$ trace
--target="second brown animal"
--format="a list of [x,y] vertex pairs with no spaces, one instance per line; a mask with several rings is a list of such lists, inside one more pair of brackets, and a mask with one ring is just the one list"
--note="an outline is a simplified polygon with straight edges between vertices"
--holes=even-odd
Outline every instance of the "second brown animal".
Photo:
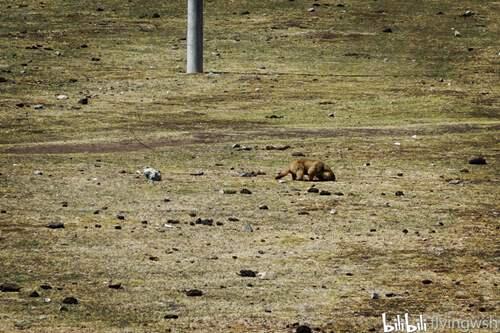
[[307,175],[309,181],[317,180],[324,181],[335,181],[336,179],[335,175],[331,169],[326,164],[319,160],[307,159],[302,159],[293,161],[289,164],[288,168],[279,173],[274,179],[279,179],[284,177],[289,174],[291,174],[293,180],[297,180],[301,181],[306,179],[303,177]]

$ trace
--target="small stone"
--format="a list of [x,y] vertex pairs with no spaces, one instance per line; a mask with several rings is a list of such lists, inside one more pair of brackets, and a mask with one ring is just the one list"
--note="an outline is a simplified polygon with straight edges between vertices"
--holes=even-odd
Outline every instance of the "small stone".
[[20,330],[23,330],[31,328],[32,324],[32,322],[28,320],[16,320],[14,324],[15,327]]
[[454,180],[450,180],[448,183],[452,185],[457,185],[462,183],[463,181],[460,179],[452,179]]
[[337,210],[335,209],[331,209],[330,212],[330,214],[334,215],[337,214]]
[[371,299],[374,299],[375,300],[380,298],[380,295],[378,293],[374,292],[373,294],[372,292]]
[[120,283],[111,283],[107,286],[111,289],[123,289],[122,284]]
[[57,95],[56,98],[59,100],[63,100],[68,99],[68,96],[63,94],[59,94],[61,95]]
[[268,145],[264,148],[267,150],[280,150],[280,151],[289,149],[291,147],[288,145]]
[[298,215],[310,215],[309,212],[305,211],[300,211],[299,210]]
[[237,192],[236,190],[230,189],[221,189],[219,192],[222,194],[236,194]]
[[160,14],[158,13],[153,13],[152,18],[160,18]]
[[409,232],[408,229],[403,229],[402,233],[403,232],[405,234],[407,234]]
[[486,159],[484,157],[480,156],[476,157],[474,157],[469,160],[469,164],[476,165],[486,165],[487,163]]
[[267,210],[270,208],[266,205],[259,205],[258,209],[259,208],[261,210]]
[[383,32],[386,33],[392,33],[393,32],[392,28],[388,27],[387,27],[383,29]]
[[60,222],[52,222],[47,225],[47,228],[52,229],[58,229],[65,228],[64,223]]
[[35,175],[36,175],[40,176],[44,174],[43,173],[41,170],[36,170],[32,173]]
[[240,220],[238,218],[234,217],[230,217],[229,216],[228,221],[233,222],[237,222]]
[[164,317],[164,319],[178,319],[179,316],[176,314],[166,314]]
[[464,168],[459,171],[462,173],[469,173],[469,170],[466,168]]
[[63,305],[64,306],[60,306],[59,311],[61,312],[65,312],[69,311],[68,307]]
[[304,325],[301,325],[297,327],[295,332],[298,333],[312,333],[312,329],[308,326]]
[[432,284],[432,280],[428,279],[424,279],[423,281],[422,279],[422,284],[426,285],[431,284]]
[[335,113],[330,113],[329,112],[328,117],[333,118],[335,117]]
[[3,292],[18,292],[21,290],[21,286],[18,285],[14,283],[3,283],[1,284],[0,285],[0,291]]
[[79,304],[79,302],[77,298],[71,296],[69,297],[65,297],[62,302],[64,304],[74,305],[75,304]]
[[196,172],[190,173],[191,176],[200,176],[204,175],[204,172],[202,171],[198,171]]
[[395,194],[397,196],[404,196],[404,192],[402,191],[396,191]]
[[159,257],[155,256],[149,256],[149,260],[154,261],[159,261],[160,260]]
[[29,297],[36,298],[40,297],[40,294],[35,290],[33,291],[29,294]]
[[199,297],[203,295],[203,292],[201,290],[195,289],[190,289],[185,291],[186,296],[193,297]]
[[309,12],[315,12],[315,8],[314,7],[308,8],[307,12],[308,11]]
[[213,225],[213,219],[206,219],[198,218],[195,222],[195,224],[197,224],[211,226]]
[[291,155],[291,156],[296,157],[303,157],[306,155],[302,152],[293,152]]
[[45,108],[45,106],[41,104],[35,104],[37,105],[33,105],[33,109],[37,110],[41,110]]
[[44,290],[50,290],[54,288],[49,284],[45,283],[45,284],[40,285],[40,288]]
[[318,195],[327,196],[331,195],[331,192],[324,190],[322,190],[318,193],[320,194]]
[[402,177],[403,175],[403,173],[397,173],[397,176]]
[[461,15],[464,17],[470,17],[476,14],[475,13],[475,12],[471,10],[467,10]]
[[339,196],[344,196],[344,193],[342,192],[334,192],[334,195]]
[[125,220],[125,215],[122,213],[118,213],[116,216],[117,219],[120,220]]
[[312,187],[311,187],[307,189],[307,192],[310,193],[318,193],[320,192],[318,188]]
[[246,232],[253,232],[253,228],[252,225],[247,223],[248,224],[245,224],[243,231]]
[[244,270],[240,270],[239,275],[242,277],[257,277],[257,272],[251,270],[243,269]]
[[240,190],[240,194],[252,194],[252,192],[248,189],[246,188],[244,188]]
[[82,105],[86,105],[89,104],[89,99],[86,97],[79,99],[78,103]]
[[115,228],[114,229],[118,230],[122,230],[122,226],[118,225],[117,225],[113,227]]
[[395,293],[391,292],[387,293],[384,295],[389,298],[395,297],[397,295]]

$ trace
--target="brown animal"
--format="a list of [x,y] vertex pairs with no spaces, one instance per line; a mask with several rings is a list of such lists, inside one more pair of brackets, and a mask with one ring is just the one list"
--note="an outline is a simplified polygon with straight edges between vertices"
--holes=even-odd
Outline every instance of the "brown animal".
[[298,180],[300,181],[305,180],[303,176],[307,175],[310,182],[316,179],[322,181],[335,181],[336,177],[330,167],[329,167],[320,160],[305,159],[296,160],[291,162],[288,168],[279,173],[274,179],[279,179],[284,177],[289,174],[291,174],[293,180]]

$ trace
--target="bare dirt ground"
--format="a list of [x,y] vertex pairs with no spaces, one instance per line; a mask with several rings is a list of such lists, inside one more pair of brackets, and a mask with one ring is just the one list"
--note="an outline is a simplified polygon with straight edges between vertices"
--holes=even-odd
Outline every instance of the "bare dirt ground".
[[[206,1],[206,73],[185,76],[185,2],[104,1],[5,1],[0,18],[0,332],[297,332],[302,324],[317,332],[383,332],[382,313],[391,318],[408,313],[414,319],[423,314],[431,332],[461,332],[465,329],[446,327],[443,320],[487,320],[470,332],[495,332],[490,322],[500,320],[499,257],[499,170],[500,88],[499,1],[423,2],[395,1]],[[336,173],[337,182],[277,182],[273,176],[299,154],[326,161]],[[162,182],[149,183],[140,172],[146,165],[160,169]],[[485,157],[486,165],[468,164],[475,155]],[[432,318],[440,318],[442,327],[430,327]],[[192,289],[201,290],[201,296],[189,296]],[[307,191],[313,185],[324,194]]]

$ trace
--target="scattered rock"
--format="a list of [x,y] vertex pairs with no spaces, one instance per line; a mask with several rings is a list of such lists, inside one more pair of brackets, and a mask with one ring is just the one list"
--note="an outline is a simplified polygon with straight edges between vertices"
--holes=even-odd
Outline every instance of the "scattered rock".
[[246,188],[244,188],[240,190],[240,194],[252,194],[252,192],[248,189]]
[[389,298],[395,297],[397,295],[395,293],[391,292],[387,293],[384,295]]
[[306,155],[302,152],[293,152],[291,155],[291,156],[296,157],[303,157]]
[[464,168],[459,171],[462,173],[469,173],[469,170],[466,168]]
[[14,283],[4,283],[0,284],[0,291],[3,292],[18,292],[20,291],[22,287]]
[[335,113],[330,113],[329,112],[328,117],[333,118],[335,118]]
[[471,10],[467,10],[460,16],[466,17],[470,17],[476,14],[475,13],[475,12]]
[[153,13],[152,16],[152,18],[160,18],[160,14],[158,13]]
[[190,289],[185,291],[186,296],[193,297],[199,297],[203,295],[203,292],[201,290],[195,289]]
[[371,299],[374,299],[375,300],[380,298],[380,295],[378,293],[374,292],[373,294],[372,292]]
[[335,215],[337,212],[337,210],[335,209],[331,209],[330,212],[330,214]]
[[60,306],[59,311],[61,312],[65,312],[69,311],[68,307],[63,305],[64,306]]
[[40,288],[44,290],[50,290],[54,288],[49,284],[45,283],[45,284],[40,285]]
[[211,226],[213,225],[213,219],[206,219],[198,218],[195,222],[195,224],[197,224]]
[[157,181],[161,181],[161,175],[160,171],[150,167],[146,167],[143,169],[143,173],[146,178],[150,181],[152,182]]
[[257,272],[257,277],[262,280],[272,280],[276,279],[276,274],[272,272],[259,272],[258,274]]
[[78,299],[72,296],[68,297],[65,297],[62,302],[64,304],[72,305],[79,304],[79,303]]
[[259,209],[262,210],[267,210],[270,208],[268,206],[263,204],[264,205],[259,205]]
[[86,105],[89,104],[89,98],[85,97],[80,99],[79,99],[78,103],[82,105]]
[[432,284],[432,280],[428,279],[424,279],[423,281],[422,279],[422,284],[426,285],[431,284]]
[[265,116],[265,118],[272,119],[281,119],[285,117],[282,115],[276,115],[272,114],[274,115]]
[[121,283],[111,283],[107,286],[111,289],[123,289],[123,287]]
[[196,172],[190,173],[191,176],[200,176],[204,175],[204,172],[202,171],[198,171]]
[[250,12],[247,10],[243,10],[245,11],[242,11],[241,10],[240,15],[245,16],[246,15],[250,15]]
[[257,277],[257,272],[255,271],[244,269],[242,270],[240,270],[239,275],[242,277]]
[[307,189],[308,194],[309,193],[318,193],[320,192],[319,189],[313,186]]
[[15,327],[20,330],[23,330],[31,328],[32,324],[32,322],[28,320],[16,320],[14,324]]
[[65,228],[64,223],[60,222],[52,222],[47,225],[47,228],[52,229],[58,229]]
[[33,109],[37,110],[41,110],[45,108],[46,107],[42,104],[35,104],[37,105],[33,105]]
[[453,28],[452,30],[453,30],[455,38],[456,37],[461,37],[461,33],[457,30]]
[[339,196],[344,196],[344,193],[342,192],[334,192],[334,195]]
[[238,144],[233,144],[232,147],[234,150],[241,151],[247,151],[252,150],[252,147],[249,147]]
[[43,173],[41,170],[36,170],[32,173],[35,175],[36,175],[40,176],[44,174]]
[[125,220],[126,216],[125,218],[125,214],[121,213],[118,213],[116,216],[117,219],[120,220]]
[[3,77],[2,77],[0,77],[0,83],[4,83],[9,81],[5,78]]
[[309,212],[305,211],[300,211],[299,210],[298,215],[310,215]]
[[114,229],[118,230],[122,230],[122,226],[118,225],[117,225],[113,227],[115,228]]
[[268,145],[264,148],[267,150],[286,150],[290,148],[290,146],[288,145]]
[[385,27],[383,30],[384,33],[392,33],[393,31],[391,27]]
[[313,13],[311,12],[315,12],[315,8],[314,7],[310,7],[310,9],[309,7],[307,11]]
[[332,193],[326,190],[321,190],[319,193],[319,195],[326,196],[332,195],[330,194]]
[[44,297],[46,298],[43,298],[43,302],[46,303],[51,303],[52,300],[48,297]]
[[149,260],[154,261],[159,261],[160,260],[159,257],[155,256],[149,256]]
[[402,173],[397,173],[397,176],[401,177],[405,174]]
[[240,220],[238,218],[234,217],[230,217],[229,216],[228,221],[233,222],[237,222]]
[[463,181],[460,179],[454,179],[447,182],[452,185],[457,185],[462,183]]
[[59,94],[61,95],[57,95],[56,98],[59,100],[64,100],[68,99],[68,96],[63,94]]
[[253,232],[253,228],[251,224],[247,223],[247,225],[246,223],[243,229],[244,232]]
[[222,194],[236,194],[237,192],[236,190],[230,189],[221,189],[219,192]]
[[298,333],[312,333],[312,329],[308,326],[304,325],[301,325],[297,327],[295,332]]
[[469,160],[469,164],[476,165],[486,165],[487,163],[486,159],[484,157],[480,156],[476,157],[474,157]]
[[33,298],[37,298],[40,297],[40,294],[35,290],[33,291],[29,294],[29,297]]
[[395,194],[397,196],[404,196],[404,192],[402,191],[396,191]]
[[178,319],[179,316],[176,314],[166,314],[164,317],[164,319]]

